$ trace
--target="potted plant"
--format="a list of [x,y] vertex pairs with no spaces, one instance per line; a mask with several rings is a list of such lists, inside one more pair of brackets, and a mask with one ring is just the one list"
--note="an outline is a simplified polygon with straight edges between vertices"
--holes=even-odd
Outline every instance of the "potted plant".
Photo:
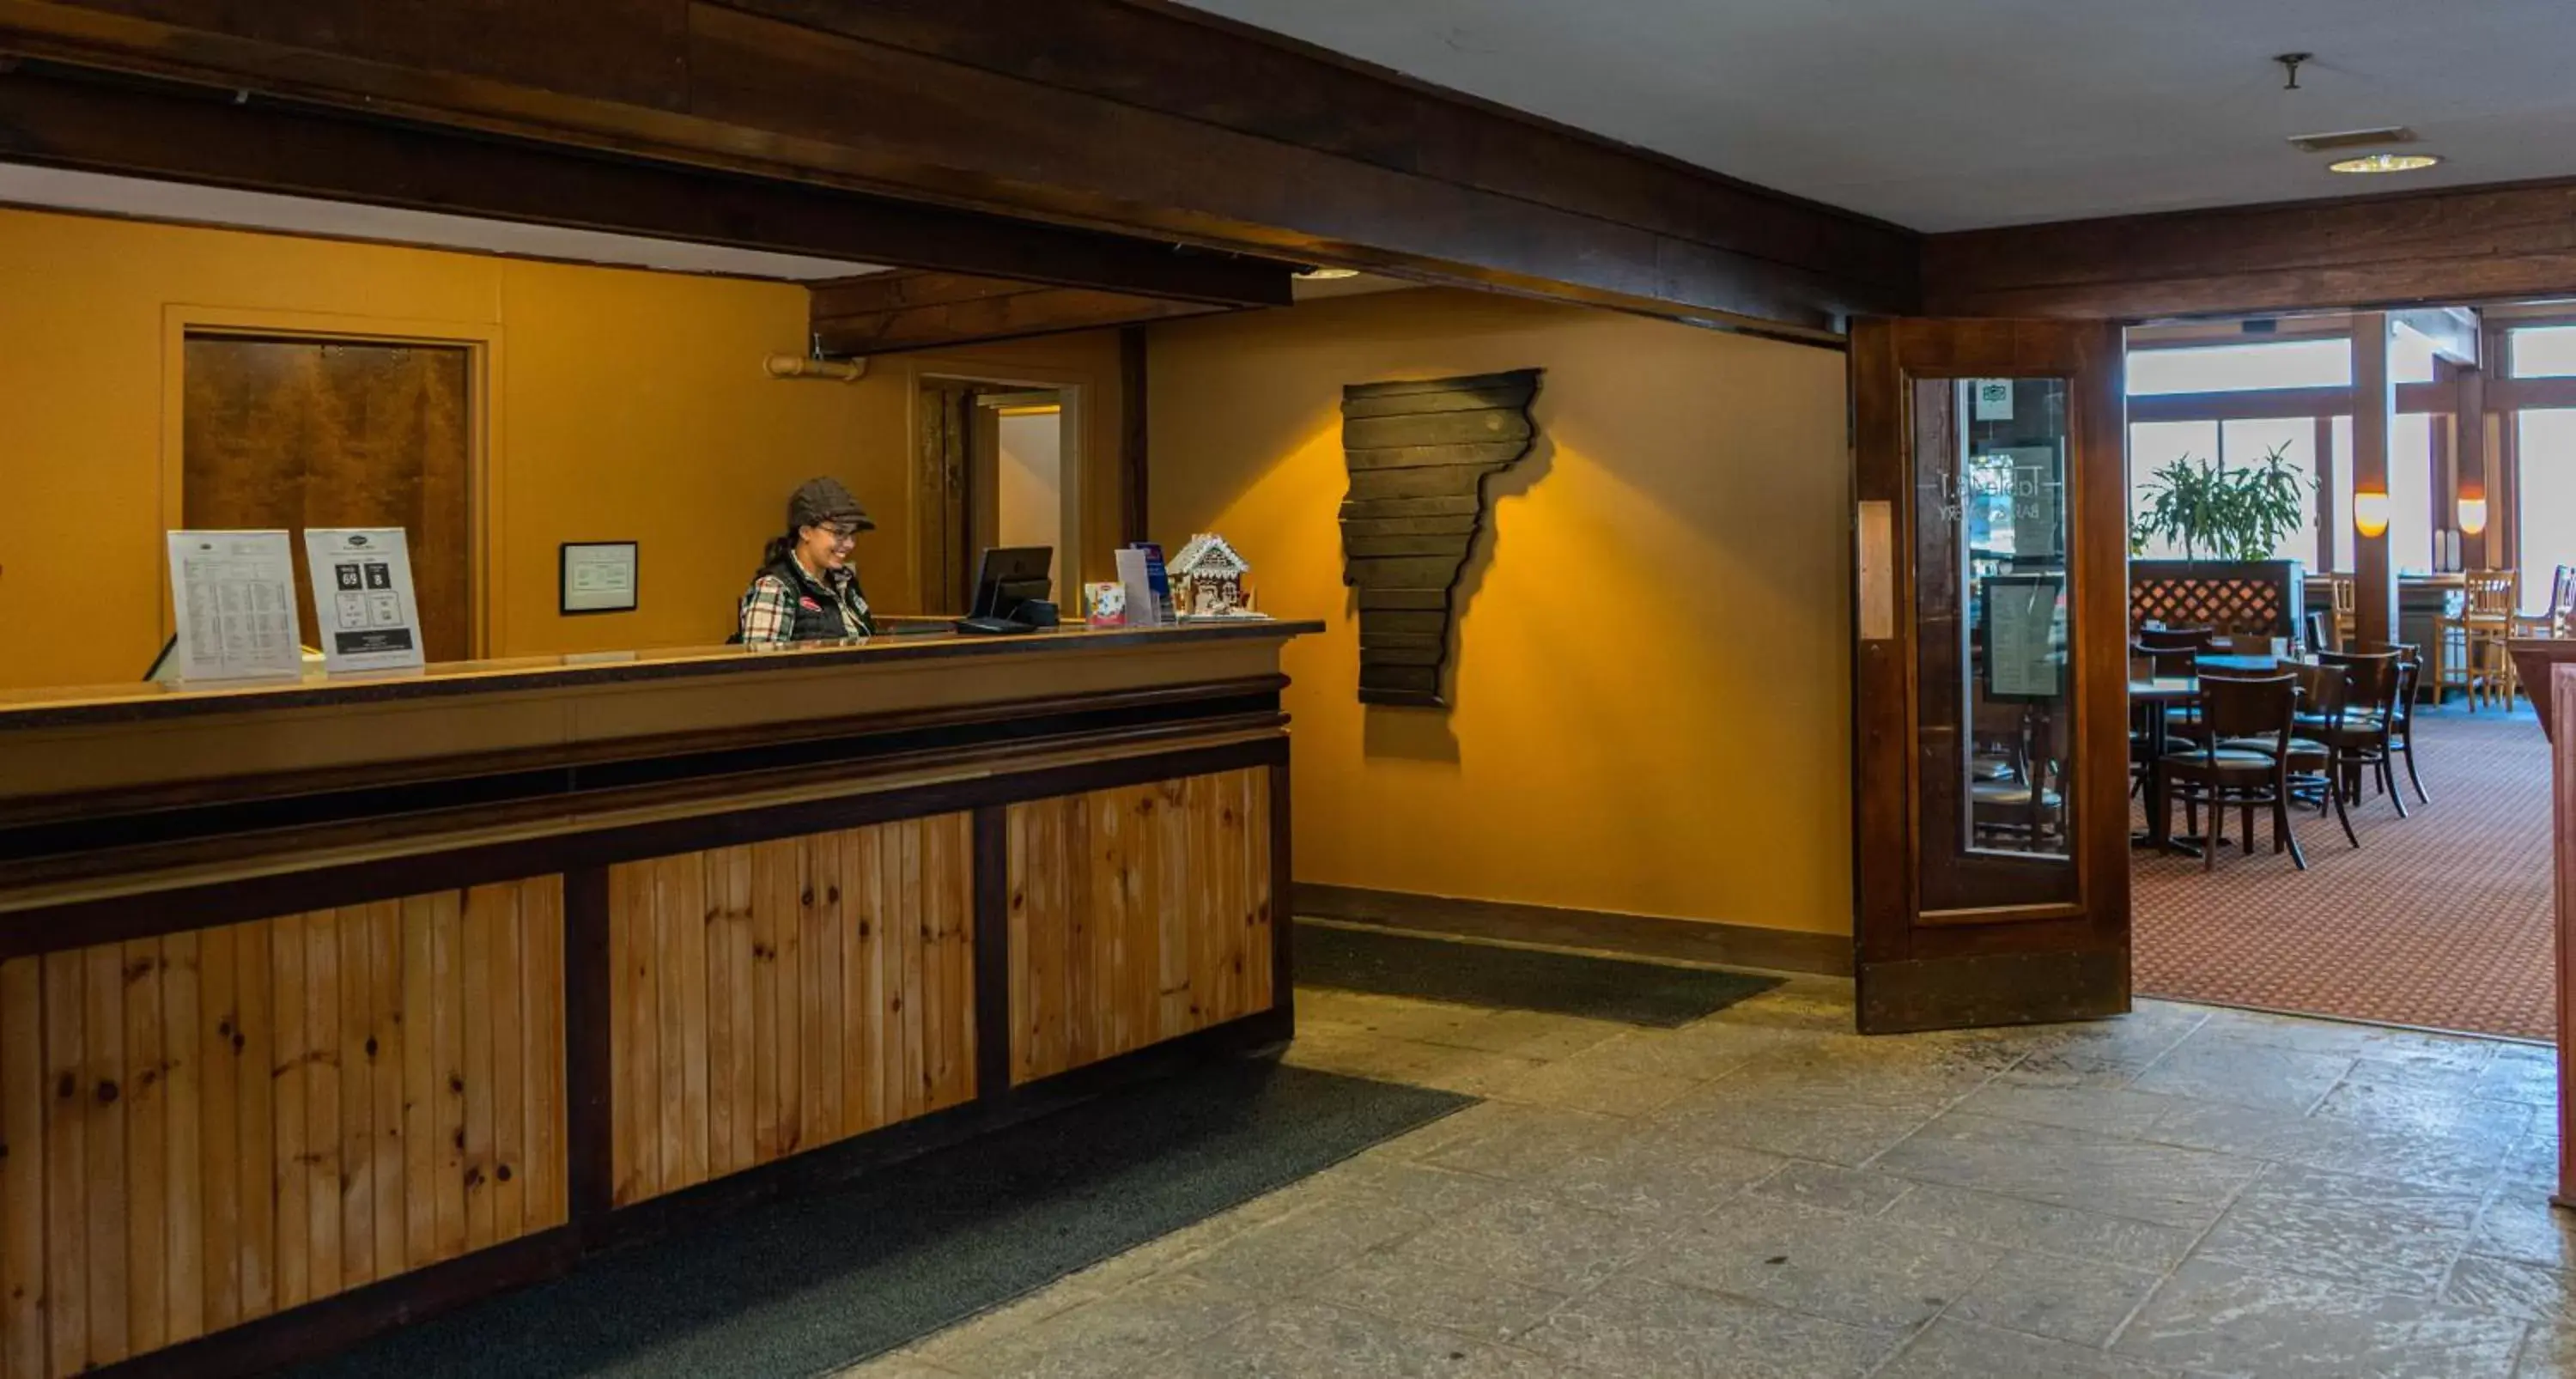
[[2151,473],[2147,487],[2148,503],[2132,520],[2132,555],[2141,555],[2159,537],[2181,544],[2186,559],[2198,559],[2204,547],[2216,559],[2244,561],[2268,559],[2280,540],[2307,523],[2307,497],[2317,484],[2287,464],[2287,442],[2266,452],[2255,464],[2226,468],[2185,454]]

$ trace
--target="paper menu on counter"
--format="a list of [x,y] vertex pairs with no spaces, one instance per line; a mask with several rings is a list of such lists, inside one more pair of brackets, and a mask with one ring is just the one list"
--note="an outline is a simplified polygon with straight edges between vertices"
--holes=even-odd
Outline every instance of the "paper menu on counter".
[[307,529],[305,539],[326,670],[333,673],[422,667],[426,664],[404,528],[376,529]]
[[300,675],[302,670],[299,621],[289,534],[283,530],[169,531],[168,552],[177,635],[176,672],[181,680],[211,680]]

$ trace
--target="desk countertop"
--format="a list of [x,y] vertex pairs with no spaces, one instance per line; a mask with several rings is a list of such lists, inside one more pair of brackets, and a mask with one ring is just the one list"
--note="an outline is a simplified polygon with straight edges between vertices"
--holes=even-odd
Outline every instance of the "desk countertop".
[[146,682],[110,686],[0,691],[0,733],[39,728],[166,721],[181,718],[537,690],[577,689],[623,683],[757,674],[790,669],[863,668],[927,660],[1034,656],[1226,641],[1285,639],[1323,630],[1320,621],[1246,619],[1127,629],[1065,628],[1022,636],[994,637],[942,633],[881,636],[864,641],[756,651],[737,646],[677,648],[445,663],[414,671],[328,676],[313,670],[297,678],[176,685]]

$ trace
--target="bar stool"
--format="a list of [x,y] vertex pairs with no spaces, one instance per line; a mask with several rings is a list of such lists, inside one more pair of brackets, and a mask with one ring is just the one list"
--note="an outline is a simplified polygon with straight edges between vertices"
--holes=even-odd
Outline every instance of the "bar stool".
[[[2473,714],[2488,697],[2508,708],[2518,687],[2508,645],[2519,606],[2519,571],[2485,570],[2466,573],[2457,610],[2446,610],[2438,625],[2444,639],[2445,659],[2442,675],[2443,684],[2460,684],[2467,692]],[[2456,647],[2459,659],[2451,664],[2448,653]]]

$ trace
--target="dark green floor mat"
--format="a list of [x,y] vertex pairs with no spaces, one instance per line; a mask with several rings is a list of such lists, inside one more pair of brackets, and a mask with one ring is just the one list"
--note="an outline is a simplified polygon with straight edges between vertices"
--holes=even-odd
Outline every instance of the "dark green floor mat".
[[1658,1027],[1675,1027],[1780,985],[1779,979],[1638,961],[1456,941],[1391,931],[1300,922],[1295,933],[1295,976],[1300,985],[1498,1008],[1534,1010]]
[[966,1145],[893,1166],[831,1192],[776,1202],[659,1243],[595,1258],[570,1275],[439,1318],[294,1373],[314,1379],[606,1376],[793,1379],[829,1372],[921,1337],[1083,1267],[1259,1196],[1475,1101],[1474,1097],[1250,1061],[1221,1064],[1106,1096]]

